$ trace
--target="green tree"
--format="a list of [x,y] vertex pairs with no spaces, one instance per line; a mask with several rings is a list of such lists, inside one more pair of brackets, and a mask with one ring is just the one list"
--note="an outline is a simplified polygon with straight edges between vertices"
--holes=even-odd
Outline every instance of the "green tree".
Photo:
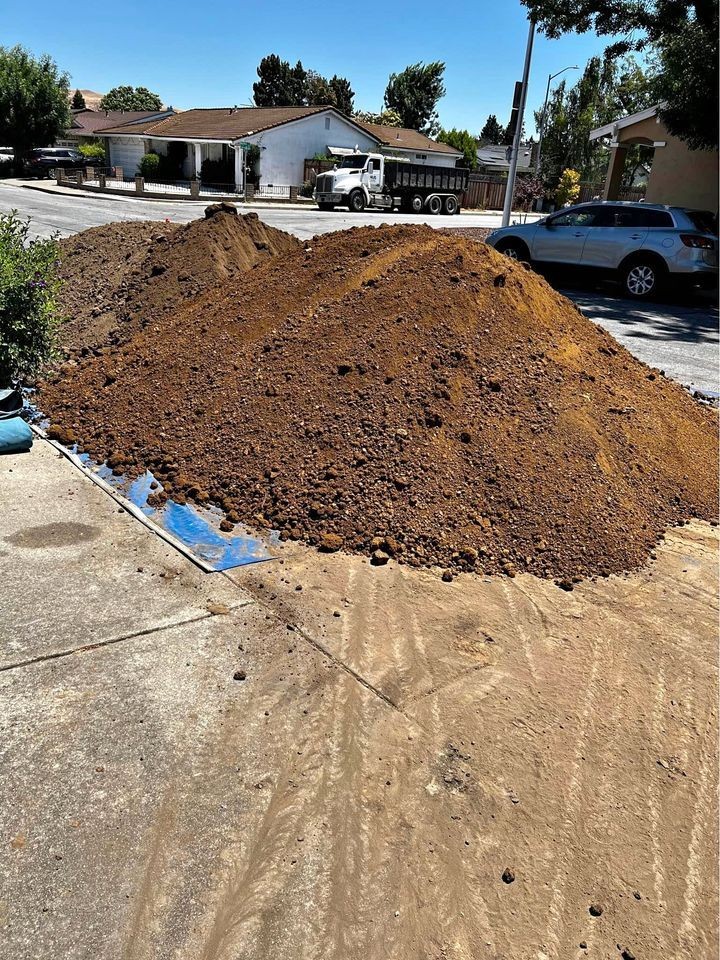
[[262,59],[257,67],[258,81],[252,85],[255,105],[265,107],[288,106],[301,106],[307,104],[306,92],[308,74],[299,60],[293,68],[288,61],[281,60],[276,54],[270,54]]
[[352,116],[353,112],[354,98],[354,93],[348,80],[344,78],[334,75],[329,82],[329,84],[334,96],[334,104],[339,111],[348,116]]
[[68,75],[60,72],[52,59],[46,54],[37,59],[19,45],[9,49],[0,47],[0,142],[13,148],[16,167],[20,165],[21,160],[31,148],[50,145],[69,127],[71,120],[68,97]]
[[[595,56],[589,60],[581,77],[573,87],[568,88],[563,80],[553,92],[548,103],[545,121],[540,174],[548,186],[555,184],[565,168],[580,170],[583,179],[593,182],[601,180],[609,157],[607,146],[589,139],[590,131],[624,114],[636,112],[652,104],[657,95],[653,79],[643,72],[631,56],[622,60],[603,60]],[[632,149],[637,156],[629,157],[628,170],[637,161],[640,151]],[[542,121],[542,111],[536,111],[535,118],[538,129]]]
[[303,96],[303,100],[309,105],[335,105],[335,97],[329,81],[318,73],[312,70],[307,70],[305,89]]
[[367,111],[359,111],[354,114],[354,119],[365,123],[400,128],[403,126],[402,118],[398,112],[394,110],[385,110],[379,113],[375,113]]
[[480,139],[482,143],[494,145],[500,144],[504,133],[503,129],[495,115],[489,115],[480,133]]
[[570,169],[566,169],[562,173],[555,191],[555,197],[559,206],[563,206],[573,204],[578,198],[580,191],[580,180],[581,176],[578,171]]
[[605,53],[610,58],[649,48],[656,53],[659,71],[657,90],[659,99],[666,102],[660,114],[671,132],[687,142],[691,148],[715,149],[718,144],[718,0],[584,0],[522,0],[543,33],[552,38],[571,32],[583,33],[591,31],[600,36],[620,36],[625,39],[614,42]]
[[29,220],[20,218],[14,211],[0,216],[0,387],[5,387],[16,381],[32,377],[56,356],[56,337],[61,318],[57,297],[59,282],[56,276],[59,248],[55,239],[29,239]]
[[436,138],[438,142],[444,143],[462,152],[464,165],[472,169],[477,168],[477,144],[475,138],[466,130],[458,130],[454,128],[448,131],[441,129]]
[[445,93],[443,78],[445,66],[444,62],[439,61],[426,64],[420,62],[410,65],[402,73],[390,75],[384,98],[385,107],[398,111],[404,127],[420,131],[430,136],[434,135],[439,129],[437,103]]
[[110,90],[101,100],[99,106],[101,110],[115,111],[119,110],[132,111],[158,111],[162,109],[162,101],[159,95],[143,87],[119,86]]
[[81,110],[86,108],[86,103],[83,95],[79,89],[76,89],[73,96],[71,105],[72,109],[77,110]]

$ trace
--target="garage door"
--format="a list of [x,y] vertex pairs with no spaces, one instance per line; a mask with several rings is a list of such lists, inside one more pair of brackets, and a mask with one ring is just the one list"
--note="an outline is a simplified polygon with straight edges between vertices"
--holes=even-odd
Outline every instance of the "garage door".
[[112,166],[121,166],[125,177],[134,177],[137,172],[138,164],[144,153],[144,141],[140,138],[110,138],[110,161]]

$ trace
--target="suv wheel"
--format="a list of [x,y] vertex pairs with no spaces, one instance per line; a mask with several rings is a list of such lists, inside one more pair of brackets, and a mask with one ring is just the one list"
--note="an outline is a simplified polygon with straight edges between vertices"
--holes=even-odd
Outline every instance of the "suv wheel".
[[663,277],[659,264],[653,258],[638,258],[625,265],[622,272],[622,279],[625,293],[635,299],[646,299],[659,292]]
[[496,247],[497,251],[512,259],[529,263],[531,258],[530,257],[529,249],[523,241],[511,237],[503,240],[498,243]]

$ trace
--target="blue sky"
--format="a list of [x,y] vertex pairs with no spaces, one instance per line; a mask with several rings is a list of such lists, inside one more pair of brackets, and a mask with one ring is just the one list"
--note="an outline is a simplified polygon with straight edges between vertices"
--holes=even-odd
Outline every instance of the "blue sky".
[[[251,102],[256,65],[270,51],[322,74],[347,76],[355,90],[355,108],[379,111],[388,75],[415,61],[445,60],[447,93],[439,105],[441,124],[478,131],[491,112],[504,124],[509,118],[514,81],[521,78],[527,31],[526,11],[517,0],[457,0],[447,5],[435,2],[355,3],[314,2],[238,3],[219,0],[207,4],[178,0],[172,3],[125,0],[121,3],[65,6],[59,16],[57,1],[36,0],[31,4],[11,0],[3,15],[2,45],[22,44],[35,53],[48,52],[71,76],[72,86],[103,91],[120,84],[144,85],[158,92],[165,102],[182,109],[198,106],[225,106]],[[573,63],[582,67],[590,56],[602,51],[609,40],[589,34],[552,40],[536,36],[526,127],[532,131],[532,109],[541,107],[548,75]],[[579,72],[567,73],[572,82]]]

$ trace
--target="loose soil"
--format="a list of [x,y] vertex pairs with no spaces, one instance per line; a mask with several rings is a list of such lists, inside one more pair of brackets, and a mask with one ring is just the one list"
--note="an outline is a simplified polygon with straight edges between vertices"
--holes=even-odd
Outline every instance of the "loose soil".
[[61,241],[61,308],[68,319],[61,329],[62,344],[69,355],[94,353],[106,345],[123,342],[144,326],[177,311],[185,302],[276,255],[300,247],[299,241],[290,235],[263,224],[254,212],[241,217],[231,214],[232,206],[226,205],[228,213],[211,207],[209,217],[183,225],[155,221],[115,223],[93,228]]
[[[324,236],[250,271],[231,276],[158,316],[138,301],[141,327],[124,345],[66,366],[41,394],[57,435],[122,473],[151,469],[164,485],[162,496],[220,504],[229,522],[279,529],[283,537],[305,541],[324,549],[370,554],[381,565],[390,556],[410,565],[440,565],[449,579],[460,570],[514,575],[521,570],[556,579],[569,590],[578,579],[641,566],[668,525],[717,515],[717,436],[713,413],[697,405],[679,386],[639,362],[539,277],[480,243],[418,227],[361,228]],[[198,268],[186,244],[187,283],[197,284]]]

